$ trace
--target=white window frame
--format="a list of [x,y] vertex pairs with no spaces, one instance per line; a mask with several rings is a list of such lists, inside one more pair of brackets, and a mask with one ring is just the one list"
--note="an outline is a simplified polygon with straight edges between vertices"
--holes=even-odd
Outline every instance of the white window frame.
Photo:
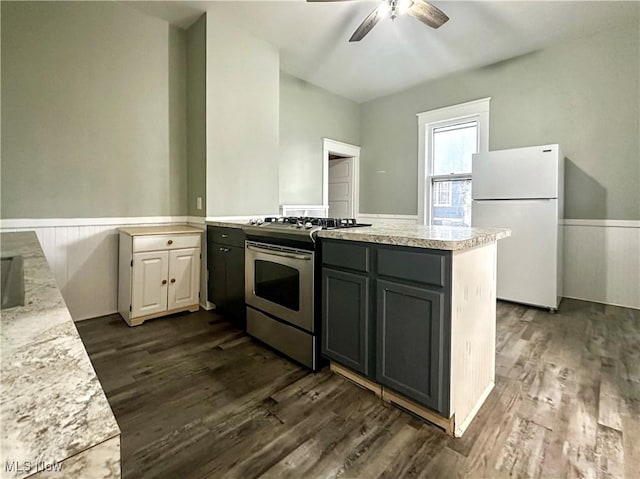
[[[433,173],[433,156],[432,133],[433,129],[447,125],[477,120],[478,124],[478,152],[488,152],[489,140],[489,114],[491,97],[485,98],[417,114],[419,134],[418,157],[418,224],[431,225],[431,214],[432,186]],[[460,175],[444,175],[451,179],[462,178],[470,178],[468,174]]]

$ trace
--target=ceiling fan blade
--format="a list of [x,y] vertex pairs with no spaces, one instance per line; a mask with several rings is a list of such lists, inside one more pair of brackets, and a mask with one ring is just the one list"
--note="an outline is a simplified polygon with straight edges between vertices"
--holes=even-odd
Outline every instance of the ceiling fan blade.
[[414,0],[412,5],[407,11],[407,13],[420,21],[433,28],[436,29],[448,21],[449,17],[436,7],[424,0]]
[[359,26],[353,34],[349,40],[349,42],[356,42],[362,40],[373,28],[379,21],[383,15],[378,7],[372,12],[371,12]]

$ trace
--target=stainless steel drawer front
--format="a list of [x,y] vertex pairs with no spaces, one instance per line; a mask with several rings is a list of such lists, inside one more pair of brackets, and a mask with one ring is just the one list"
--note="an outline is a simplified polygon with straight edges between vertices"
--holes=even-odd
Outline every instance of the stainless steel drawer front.
[[316,338],[310,334],[279,322],[248,306],[247,311],[247,333],[260,340],[299,362],[312,369],[315,369],[314,358],[315,358]]

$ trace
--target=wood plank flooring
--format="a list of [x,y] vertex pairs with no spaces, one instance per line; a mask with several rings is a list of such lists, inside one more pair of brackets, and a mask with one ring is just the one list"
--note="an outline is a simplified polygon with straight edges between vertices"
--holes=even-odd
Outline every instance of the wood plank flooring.
[[640,478],[640,311],[565,299],[557,314],[507,303],[498,303],[496,386],[463,438],[455,439],[380,400],[376,396],[327,371],[312,374],[251,339],[215,313],[203,311],[160,319],[130,329],[117,314],[76,323],[121,429],[123,478],[136,478],[388,478],[411,477],[438,478],[464,477],[477,478]]

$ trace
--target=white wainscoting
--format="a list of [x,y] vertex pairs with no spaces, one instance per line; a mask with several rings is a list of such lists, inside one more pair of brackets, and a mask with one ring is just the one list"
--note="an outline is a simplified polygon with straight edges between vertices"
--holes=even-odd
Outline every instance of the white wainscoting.
[[[171,217],[47,219],[21,219],[0,221],[0,230],[4,232],[35,230],[48,261],[74,320],[81,320],[117,312],[118,227],[126,225],[186,224],[205,229],[204,218],[177,216]],[[572,298],[640,309],[640,221],[590,220],[564,220],[564,296]],[[374,223],[417,224],[417,215],[359,214],[358,222]],[[206,241],[203,241],[203,259],[201,285],[201,305],[207,309],[212,307],[206,296]]]
[[[568,219],[563,221],[564,237],[564,265],[563,296],[570,298],[640,309],[640,221],[608,220],[582,220]],[[360,213],[357,221],[368,223],[417,224],[417,215],[367,214]]]
[[640,221],[596,220],[564,220],[564,293],[565,297],[640,309]]
[[18,231],[35,231],[73,319],[77,321],[117,312],[118,252],[118,227],[136,225],[186,224],[190,218],[184,216],[170,217],[104,218],[25,219],[1,220],[0,225],[1,232]]
[[207,256],[206,225],[206,221],[205,217],[193,217],[189,216],[187,222],[189,226],[203,230],[204,232],[201,245],[201,251],[202,255],[200,272],[201,270],[200,289],[200,306],[205,309],[208,310],[214,309],[214,305],[208,301],[208,291],[207,287],[208,279]]

